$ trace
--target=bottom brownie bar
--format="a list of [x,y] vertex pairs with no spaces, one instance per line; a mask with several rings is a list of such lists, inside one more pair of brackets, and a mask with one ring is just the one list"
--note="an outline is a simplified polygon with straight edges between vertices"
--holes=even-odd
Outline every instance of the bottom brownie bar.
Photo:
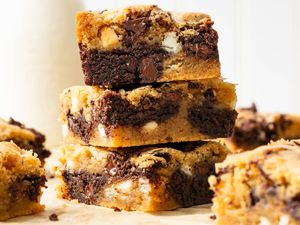
[[41,187],[44,187],[46,179],[44,170],[41,166],[41,163],[39,159],[33,155],[32,151],[21,150],[17,145],[9,142],[0,142],[0,221],[6,220],[13,217],[31,214],[44,210],[44,206],[40,205],[39,200],[42,193]]
[[228,156],[224,162],[216,165],[217,177],[211,177],[209,181],[215,194],[212,208],[216,216],[215,224],[218,225],[278,225],[293,225],[300,224],[300,171],[299,167],[300,163],[300,140],[289,141],[283,141],[274,142],[266,146],[262,146],[254,150]]
[[209,190],[208,177],[214,173],[214,164],[223,160],[227,153],[227,149],[223,145],[213,142],[189,142],[185,143],[167,144],[143,147],[135,147],[119,149],[111,149],[87,146],[73,145],[68,145],[62,146],[63,156],[61,160],[62,165],[58,172],[61,182],[59,189],[59,196],[66,199],[77,199],[83,203],[127,210],[151,211],[170,210],[180,207],[188,207],[193,205],[209,203],[212,197],[212,191]]

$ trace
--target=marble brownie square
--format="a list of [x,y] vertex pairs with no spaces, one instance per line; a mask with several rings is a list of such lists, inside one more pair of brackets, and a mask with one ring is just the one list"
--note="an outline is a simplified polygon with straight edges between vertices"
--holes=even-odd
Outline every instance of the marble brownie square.
[[225,146],[215,142],[186,142],[184,143],[172,143],[149,146],[143,146],[118,149],[68,144],[61,147],[62,151],[61,165],[58,169],[57,173],[61,183],[58,189],[59,196],[65,199],[76,199],[82,203],[126,210],[152,211],[171,210],[180,207],[187,207],[200,204],[211,203],[212,192],[209,188],[208,181],[208,177],[214,173],[214,167],[215,163],[220,162],[224,159],[228,151]]
[[45,176],[45,172],[40,161],[32,151],[24,150],[20,149],[18,146],[11,142],[0,142],[0,221],[6,220],[18,216],[27,215],[39,212],[43,210],[44,206],[39,203],[42,192],[41,188],[45,186],[46,179]]
[[254,150],[228,155],[224,162],[216,164],[216,176],[209,179],[212,189],[215,193],[212,209],[216,216],[215,225],[271,225],[275,224],[282,225],[293,225],[300,224],[300,140],[287,141],[281,140],[258,148]]
[[235,86],[220,79],[208,79],[199,81],[163,83],[152,85],[148,85],[131,89],[125,89],[109,90],[94,86],[76,86],[66,89],[61,96],[61,109],[60,120],[63,125],[64,140],[68,143],[77,143],[88,145],[107,147],[124,147],[173,142],[190,141],[194,141],[231,136],[236,117],[235,105],[236,101]]
[[220,66],[218,50],[218,33],[212,28],[213,22],[208,15],[200,13],[175,13],[164,11],[153,5],[149,6],[133,6],[123,9],[110,11],[106,10],[95,12],[78,12],[76,22],[77,36],[83,71],[85,75],[85,83],[88,85],[99,85],[110,87],[132,84],[147,84],[155,82],[164,82],[184,80],[194,80],[220,77]]
[[0,141],[12,141],[20,147],[20,148],[28,150],[33,150],[33,152],[37,154],[40,160],[41,160],[43,164],[45,160],[45,158],[49,157],[50,153],[50,151],[49,150],[45,148],[44,143],[45,145],[45,135],[34,129],[30,128],[28,128],[23,124],[11,118],[7,121],[4,120],[0,118]]

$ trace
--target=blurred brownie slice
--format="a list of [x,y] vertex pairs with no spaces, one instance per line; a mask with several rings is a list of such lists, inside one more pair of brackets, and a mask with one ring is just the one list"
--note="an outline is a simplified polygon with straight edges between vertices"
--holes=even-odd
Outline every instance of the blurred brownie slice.
[[218,49],[217,45],[218,41],[218,33],[212,28],[213,22],[209,16],[201,13],[173,13],[164,11],[157,7],[158,6],[134,6],[119,10],[110,11],[106,10],[99,12],[79,12],[77,15],[76,28],[77,26],[77,36],[82,64],[82,68],[85,75],[85,83],[88,85],[101,85],[109,87],[132,84],[144,84],[156,82],[165,82],[183,80],[195,80],[220,77],[220,67]]
[[0,142],[0,221],[6,220],[13,217],[31,214],[39,212],[43,210],[44,206],[40,205],[39,201],[42,193],[41,188],[44,187],[46,182],[45,173],[40,160],[35,156],[34,156],[32,151],[24,150],[20,149],[18,146],[11,142]]
[[62,153],[61,164],[58,173],[61,183],[58,189],[59,196],[66,199],[76,199],[82,203],[126,210],[152,211],[169,210],[175,209],[181,207],[187,207],[199,204],[211,203],[212,193],[209,189],[208,181],[208,177],[214,173],[214,167],[215,163],[220,162],[224,159],[227,153],[227,148],[218,143],[212,142],[186,142],[184,143],[178,143],[115,149],[76,145],[66,145],[62,146]]
[[238,115],[234,129],[232,137],[225,141],[232,152],[239,152],[253,149],[261,145],[268,144],[271,140],[275,141],[281,139],[295,139],[300,138],[300,115],[285,114],[275,113],[262,113],[258,112],[256,107],[254,104],[251,108],[244,108],[238,109]]
[[163,83],[130,89],[109,90],[94,86],[76,86],[66,89],[61,96],[61,111],[60,120],[63,125],[63,130],[64,138],[67,143],[77,143],[88,145],[107,147],[125,147],[172,142],[191,141],[195,141],[223,137],[231,137],[237,113],[234,109],[236,101],[235,86],[220,79],[209,79],[190,82],[181,82]]
[[0,141],[12,141],[16,144],[21,148],[27,150],[33,150],[33,152],[37,154],[39,159],[44,163],[45,158],[49,157],[50,153],[50,151],[45,148],[44,144],[45,140],[45,136],[41,133],[37,131],[34,129],[25,127],[25,125],[11,118],[7,121],[0,119]]
[[216,176],[209,179],[211,187],[215,194],[212,209],[216,216],[215,225],[271,225],[275,224],[284,225],[293,225],[300,224],[300,175],[300,140],[286,141],[281,140],[258,148],[254,150],[230,155],[228,155],[225,161],[216,165]]

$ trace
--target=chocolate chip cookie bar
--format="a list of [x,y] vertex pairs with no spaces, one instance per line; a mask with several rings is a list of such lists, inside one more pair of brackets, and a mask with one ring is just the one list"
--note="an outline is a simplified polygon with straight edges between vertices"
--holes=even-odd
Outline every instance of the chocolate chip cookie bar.
[[0,141],[12,141],[20,147],[20,148],[28,150],[33,150],[33,152],[37,154],[39,159],[44,163],[45,158],[49,157],[50,153],[50,151],[45,148],[44,144],[45,140],[45,136],[41,133],[37,131],[34,129],[25,127],[25,125],[11,118],[7,121],[4,120],[0,118]]
[[44,206],[40,205],[39,201],[42,193],[41,189],[45,184],[45,172],[41,165],[41,161],[35,156],[34,156],[32,151],[22,150],[18,146],[11,142],[0,142],[0,221],[6,220],[13,217],[31,214],[39,212],[43,210]]
[[209,16],[201,13],[173,13],[164,11],[156,6],[133,6],[120,10],[110,11],[106,10],[99,12],[78,12],[76,21],[77,35],[83,71],[85,75],[85,83],[88,85],[101,85],[109,87],[132,84],[147,84],[155,82],[164,82],[184,80],[196,80],[206,78],[213,78],[220,77],[220,67],[217,41],[218,43],[218,33],[212,28],[213,22]]
[[251,108],[246,108],[238,109],[238,115],[234,129],[232,137],[226,140],[225,139],[226,143],[232,152],[238,152],[252,149],[257,147],[268,143],[272,140],[287,139],[296,139],[300,138],[300,115],[283,114],[275,113],[262,113],[258,112],[256,107],[254,104]]
[[215,225],[253,225],[257,224],[264,225],[293,225],[300,224],[300,160],[300,140],[289,141],[291,142],[281,140],[251,151],[229,155],[225,161],[216,165],[216,176],[209,179],[212,189],[215,193],[212,210],[216,215]]
[[212,197],[212,193],[209,189],[208,180],[208,176],[214,173],[214,166],[216,162],[221,162],[225,157],[228,151],[225,146],[215,142],[189,142],[185,143],[177,143],[117,149],[75,145],[66,145],[62,146],[63,155],[61,159],[61,166],[57,172],[62,184],[58,188],[59,196],[66,199],[76,199],[82,203],[126,210],[150,211],[171,210],[180,207],[188,207],[193,205],[209,203]]
[[64,138],[67,143],[77,143],[88,145],[107,147],[124,147],[173,142],[190,141],[194,141],[231,136],[237,113],[234,109],[236,100],[235,85],[223,81],[219,79],[209,79],[200,81],[188,82],[179,82],[165,83],[140,87],[128,90],[123,89],[115,90],[109,90],[94,86],[76,86],[66,89],[61,96],[61,112],[60,119],[63,125],[63,130]]

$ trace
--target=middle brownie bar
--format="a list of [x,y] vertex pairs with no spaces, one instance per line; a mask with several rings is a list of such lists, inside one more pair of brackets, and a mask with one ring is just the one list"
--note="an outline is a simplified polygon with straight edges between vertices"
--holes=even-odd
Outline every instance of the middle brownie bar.
[[220,79],[209,79],[205,80],[188,82],[178,82],[150,85],[127,90],[122,89],[118,90],[109,90],[93,86],[76,86],[66,89],[61,96],[61,114],[60,119],[63,124],[63,133],[66,142],[97,146],[110,147],[119,147],[136,146],[171,142],[192,141],[224,137],[229,137],[232,133],[234,124],[237,114],[234,109],[236,101],[235,86]]

